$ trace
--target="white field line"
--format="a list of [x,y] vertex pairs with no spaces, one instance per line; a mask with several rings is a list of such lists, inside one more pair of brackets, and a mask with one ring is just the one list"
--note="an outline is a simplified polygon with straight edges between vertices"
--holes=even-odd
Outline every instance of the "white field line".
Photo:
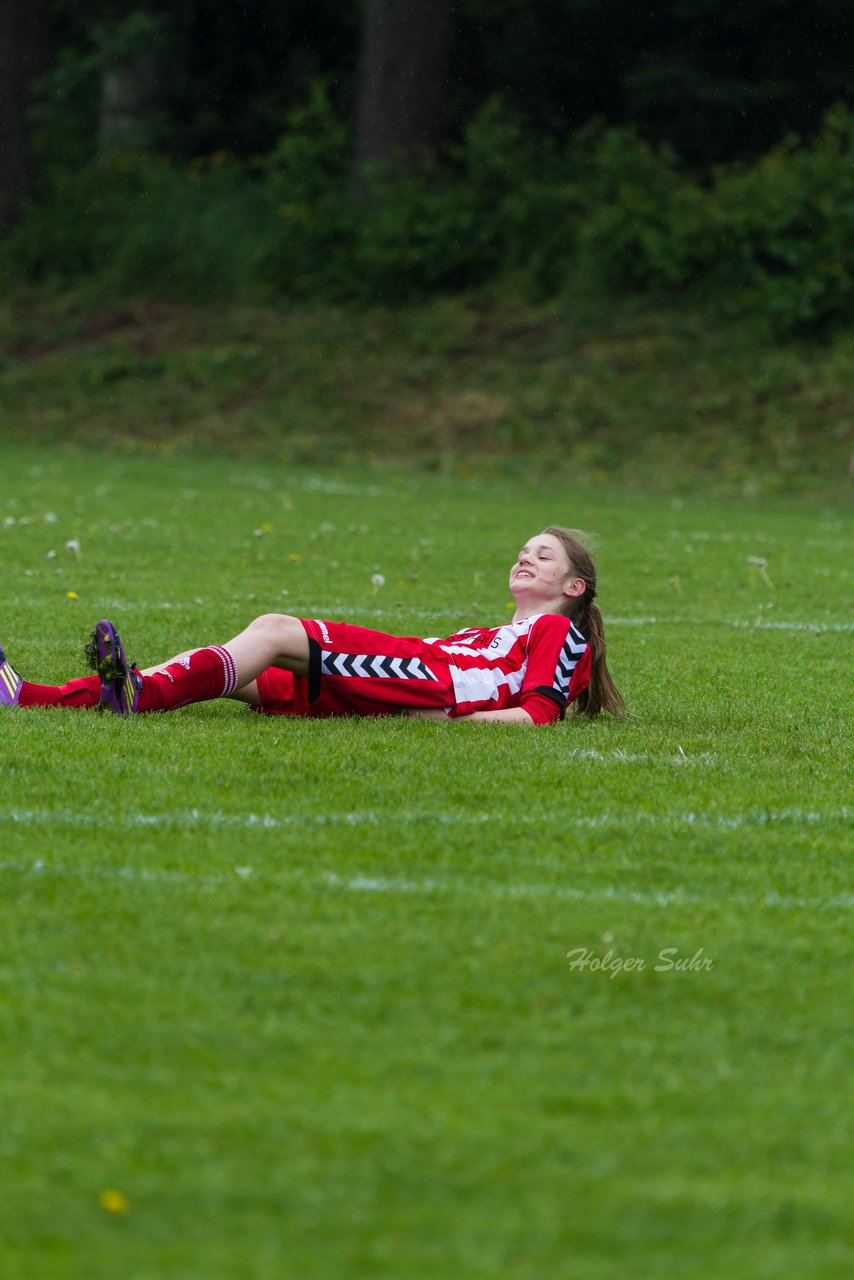
[[743,894],[719,896],[692,893],[679,888],[669,891],[647,892],[611,885],[593,889],[543,883],[482,884],[430,878],[422,880],[409,880],[405,878],[361,875],[343,877],[328,872],[324,881],[329,887],[358,892],[426,894],[459,890],[497,898],[511,899],[541,897],[586,902],[634,903],[655,906],[697,905],[723,901],[729,904],[753,906],[758,904],[786,909],[854,908],[854,894],[843,894],[821,899],[789,896],[770,891],[758,898]]
[[677,751],[671,755],[632,752],[619,748],[606,752],[601,752],[594,748],[573,748],[566,753],[567,759],[586,760],[594,760],[606,763],[635,763],[639,762],[662,765],[694,768],[713,767],[718,764],[717,752],[704,752],[694,755],[686,754],[681,746],[677,746]]
[[[607,626],[644,627],[654,626],[721,627],[739,629],[817,633],[854,633],[854,622],[829,623],[765,618],[737,619],[672,616],[633,616],[605,615]],[[368,618],[389,621],[397,629],[400,624],[400,615],[391,608],[367,607],[362,603],[316,602],[309,611],[295,600],[286,604],[271,597],[266,603],[283,611],[292,610],[298,616],[348,619],[352,621]],[[114,599],[102,601],[101,607],[106,611],[132,610],[149,612],[160,610],[187,610],[188,601]],[[433,622],[443,620],[450,626],[448,611],[407,608],[404,617]],[[487,619],[491,616],[489,605],[471,610]],[[266,601],[253,602],[246,614],[261,611]],[[11,604],[23,606],[31,603],[22,596],[11,600]]]
[[[290,477],[287,488],[295,490],[337,496],[382,497],[401,497],[404,486],[383,486],[372,483],[356,483],[340,481],[332,477],[311,475],[301,478]],[[270,491],[274,486],[274,482],[265,476],[249,477],[239,474],[231,477],[230,484],[237,488],[255,490],[263,492]]]
[[[744,619],[726,619],[719,616],[711,617],[659,616],[623,616],[605,614],[605,621],[608,626],[639,626],[644,627],[653,625],[676,626],[725,626],[736,629],[769,630],[822,633],[828,632],[847,633],[854,632],[854,622],[827,623],[798,620]],[[311,617],[339,616],[354,618],[360,616],[393,621],[399,626],[399,616],[391,608],[367,607],[363,604],[344,604],[339,601],[327,608],[315,608]],[[404,616],[425,619],[448,619],[448,611],[439,611],[407,608]],[[470,611],[489,617],[489,605]],[[291,606],[299,613],[295,603]],[[159,607],[173,607],[168,604]]]
[[423,829],[430,825],[445,828],[517,824],[538,830],[557,825],[561,830],[654,827],[676,830],[701,829],[721,831],[759,829],[784,825],[812,827],[852,821],[854,810],[843,806],[835,811],[814,811],[797,808],[755,811],[730,815],[711,812],[656,813],[642,812],[567,816],[562,813],[518,813],[509,818],[504,811],[447,812],[423,810],[400,810],[389,812],[373,810],[279,815],[250,813],[238,814],[193,809],[181,812],[157,813],[14,809],[0,813],[0,825],[27,828],[49,826],[98,830],[171,829],[220,829],[254,831],[368,827],[390,830],[404,825]]
[[[726,626],[737,629],[770,630],[822,633],[830,632],[849,633],[854,631],[854,622],[836,623],[807,622],[800,620],[775,620],[759,618],[755,620],[727,619],[715,617],[714,626]],[[619,626],[677,625],[682,626],[701,626],[706,627],[712,624],[712,619],[679,617],[635,616],[624,617],[607,615],[605,620],[608,625]]]
[[678,887],[668,891],[643,891],[613,884],[592,888],[541,882],[513,882],[506,884],[461,879],[456,877],[418,879],[395,876],[356,874],[347,876],[329,872],[315,876],[296,868],[257,869],[247,865],[234,865],[229,873],[209,874],[137,867],[47,863],[43,859],[0,862],[0,871],[88,880],[100,879],[163,886],[185,885],[194,888],[222,887],[253,880],[271,884],[313,889],[320,887],[335,891],[388,895],[476,897],[510,901],[543,899],[585,903],[633,904],[654,907],[683,907],[725,904],[752,908],[763,907],[784,910],[850,910],[854,905],[854,893],[821,898],[787,895],[771,890],[758,894],[701,894]]
[[[726,626],[737,629],[770,630],[823,633],[827,632],[854,633],[854,622],[826,623],[800,620],[742,619],[726,619],[719,616],[703,617],[640,615],[625,616],[605,614],[605,623],[610,626],[649,626],[653,625],[676,626]],[[326,607],[314,607],[311,617],[341,616],[354,619],[358,616],[387,619],[399,626],[399,615],[391,608],[367,607],[363,604],[349,604],[338,601]],[[405,616],[429,620],[448,619],[448,611],[442,611],[406,608]],[[490,615],[490,606],[477,606],[469,612],[482,615],[487,619]],[[290,607],[300,614],[295,602]],[[174,607],[167,604],[159,607]]]
[[758,630],[777,630],[803,632],[826,633],[830,632],[841,633],[849,633],[854,632],[854,622],[842,623],[811,623],[799,621],[794,621],[763,619],[757,619],[753,622],[743,621],[728,621],[726,625],[741,628],[746,628]]

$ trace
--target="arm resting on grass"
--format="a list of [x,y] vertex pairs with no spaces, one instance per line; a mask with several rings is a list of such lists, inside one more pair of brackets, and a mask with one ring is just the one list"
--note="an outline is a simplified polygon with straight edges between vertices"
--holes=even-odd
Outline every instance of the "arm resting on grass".
[[510,708],[505,710],[487,711],[480,711],[457,717],[449,717],[444,710],[410,710],[405,714],[410,718],[417,718],[446,721],[452,723],[462,722],[469,723],[509,723],[532,727],[536,723],[526,710],[520,708]]

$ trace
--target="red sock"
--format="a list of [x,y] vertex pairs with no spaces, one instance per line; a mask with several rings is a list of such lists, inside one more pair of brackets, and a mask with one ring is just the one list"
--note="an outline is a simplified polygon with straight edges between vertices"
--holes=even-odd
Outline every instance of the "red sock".
[[100,680],[96,675],[72,680],[60,686],[51,686],[39,685],[26,681],[22,683],[19,701],[19,707],[37,706],[42,707],[65,706],[79,708],[98,707],[100,696]]
[[224,647],[215,646],[196,650],[186,657],[171,663],[162,671],[150,676],[144,676],[137,712],[166,711],[183,705],[228,696],[236,690],[238,677],[236,664],[230,652]]

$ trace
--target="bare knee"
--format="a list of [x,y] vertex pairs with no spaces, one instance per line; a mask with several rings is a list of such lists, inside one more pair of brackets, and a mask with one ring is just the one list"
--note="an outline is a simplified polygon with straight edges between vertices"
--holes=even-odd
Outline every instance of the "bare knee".
[[249,629],[262,631],[276,635],[288,636],[295,633],[296,629],[303,630],[300,620],[290,615],[274,613],[268,613],[255,618],[249,625]]
[[283,657],[301,657],[307,652],[308,646],[305,629],[297,617],[289,615],[271,613],[256,617],[247,629],[265,637],[277,654]]

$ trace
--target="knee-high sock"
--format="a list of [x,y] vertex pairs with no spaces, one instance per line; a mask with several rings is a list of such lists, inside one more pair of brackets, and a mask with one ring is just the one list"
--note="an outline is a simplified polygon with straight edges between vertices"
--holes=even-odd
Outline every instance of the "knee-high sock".
[[[237,688],[237,668],[231,653],[224,647],[216,646],[195,651],[187,657],[168,665],[163,671],[144,677],[138,705],[138,712],[169,710],[180,706],[230,695]],[[28,681],[22,683],[19,703],[21,707],[47,707],[62,706],[78,708],[99,707],[101,683],[97,675],[67,681],[59,686],[38,685]]]
[[60,686],[39,685],[24,680],[21,689],[19,703],[20,707],[37,706],[44,707],[63,706],[79,708],[97,707],[99,703],[101,685],[98,676],[90,676],[71,680]]
[[228,696],[236,690],[238,676],[236,663],[228,649],[220,645],[196,650],[179,660],[172,662],[161,671],[144,677],[138,705],[138,712],[165,711],[188,704]]

